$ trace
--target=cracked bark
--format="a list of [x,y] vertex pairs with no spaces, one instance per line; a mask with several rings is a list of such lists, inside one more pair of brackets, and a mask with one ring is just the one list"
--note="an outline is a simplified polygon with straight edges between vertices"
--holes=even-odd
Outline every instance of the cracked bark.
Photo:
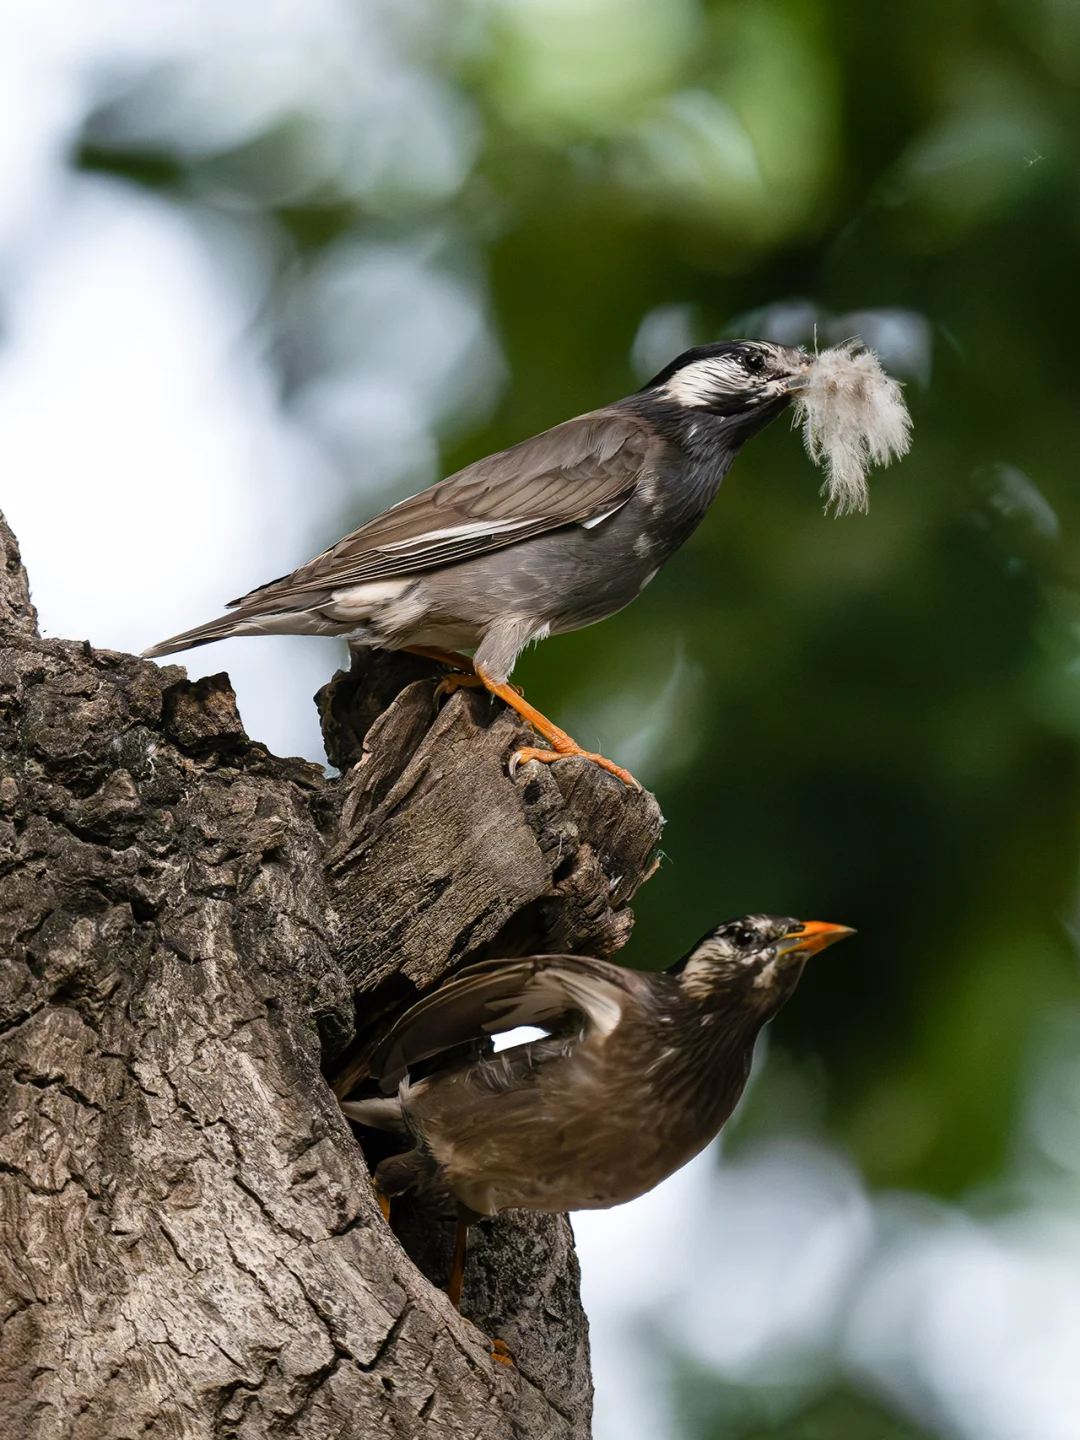
[[[515,716],[468,691],[433,713],[436,665],[410,656],[383,656],[334,679],[318,696],[328,751],[341,779],[302,761],[276,758],[245,735],[226,676],[189,683],[183,669],[40,637],[15,543],[0,519],[0,1434],[39,1440],[410,1437],[586,1437],[592,1388],[571,1232],[565,1218],[510,1214],[476,1227],[461,1320],[437,1288],[448,1266],[449,1226],[435,1202],[401,1204],[389,1230],[374,1204],[364,1157],[334,1102],[362,1073],[371,1044],[392,1013],[456,966],[484,956],[552,949],[608,955],[623,942],[633,921],[627,903],[649,868],[662,822],[652,797],[630,793],[585,761],[529,767],[512,783],[504,762],[521,735]],[[491,1362],[483,1334],[503,1337],[518,1361],[513,1371]]]

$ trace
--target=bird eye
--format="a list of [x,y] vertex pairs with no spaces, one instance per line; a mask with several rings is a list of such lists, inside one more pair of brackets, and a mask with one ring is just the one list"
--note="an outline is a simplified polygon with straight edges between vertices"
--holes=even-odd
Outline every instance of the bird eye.
[[757,943],[757,936],[752,930],[745,926],[739,926],[732,934],[731,938],[736,946],[741,949],[749,949]]
[[762,372],[765,366],[765,357],[758,352],[747,352],[742,355],[741,360],[744,367],[747,371],[753,374],[758,374]]

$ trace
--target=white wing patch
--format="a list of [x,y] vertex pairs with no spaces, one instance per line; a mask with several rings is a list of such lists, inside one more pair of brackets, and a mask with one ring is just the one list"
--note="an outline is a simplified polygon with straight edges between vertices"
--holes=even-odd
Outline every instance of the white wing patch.
[[[429,531],[397,541],[390,541],[372,548],[374,552],[389,554],[405,550],[424,550],[430,546],[449,541],[513,533],[517,530],[533,527],[536,523],[534,518],[496,520],[492,519],[466,522]],[[626,494],[613,504],[590,516],[581,522],[583,528],[590,529],[600,524],[624,506],[630,497]]]
[[581,522],[582,528],[591,529],[599,525],[623,508],[630,497],[628,495],[621,498],[611,505]]
[[530,520],[515,519],[498,521],[490,520],[467,522],[426,532],[397,541],[388,542],[373,548],[380,553],[384,553],[407,549],[422,549],[434,543],[452,539],[464,539],[492,534],[506,533],[533,524]]
[[490,1035],[521,1026],[541,1025],[570,1009],[580,1010],[585,1016],[591,1030],[606,1036],[614,1030],[621,1020],[624,995],[619,988],[590,974],[553,966],[538,972],[530,981],[522,993],[512,999],[488,1002],[489,1007],[498,1017],[484,1023],[483,1028]]

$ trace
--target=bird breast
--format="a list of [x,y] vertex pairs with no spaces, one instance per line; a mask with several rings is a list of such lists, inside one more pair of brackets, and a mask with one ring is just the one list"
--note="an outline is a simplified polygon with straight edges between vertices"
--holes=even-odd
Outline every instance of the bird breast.
[[688,1078],[677,1038],[635,1045],[624,1024],[610,1036],[595,1036],[523,1068],[506,1084],[504,1055],[424,1081],[402,1093],[408,1121],[438,1161],[443,1181],[466,1206],[489,1215],[507,1207],[554,1212],[610,1207],[641,1196],[688,1161],[715,1137],[741,1091],[745,1070],[735,1086],[728,1066],[716,1071],[709,1063]]

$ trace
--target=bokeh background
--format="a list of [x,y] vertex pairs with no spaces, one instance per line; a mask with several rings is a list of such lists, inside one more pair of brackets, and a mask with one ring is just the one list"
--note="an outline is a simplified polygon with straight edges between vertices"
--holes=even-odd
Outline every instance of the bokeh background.
[[[946,1440],[1060,1440],[1080,1436],[1080,988],[1077,971],[1080,739],[1080,489],[1077,476],[1080,7],[1078,0],[908,0],[227,0],[7,0],[0,15],[0,501],[21,540],[46,632],[133,650],[217,613],[223,600],[292,567],[386,504],[485,453],[631,390],[684,345],[733,333],[812,342],[862,335],[907,383],[916,439],[909,459],[875,478],[870,516],[826,520],[800,441],[780,422],[748,447],[699,533],[634,606],[606,625],[550,642],[523,659],[516,678],[573,734],[626,763],[658,792],[668,819],[665,863],[639,897],[630,964],[668,964],[716,920],[756,908],[849,922],[860,936],[815,964],[763,1045],[750,1094],[722,1143],[641,1203],[577,1221],[595,1347],[600,1440]],[[338,642],[267,638],[194,652],[192,674],[230,670],[249,731],[280,751],[322,759],[311,695],[342,658]]]

